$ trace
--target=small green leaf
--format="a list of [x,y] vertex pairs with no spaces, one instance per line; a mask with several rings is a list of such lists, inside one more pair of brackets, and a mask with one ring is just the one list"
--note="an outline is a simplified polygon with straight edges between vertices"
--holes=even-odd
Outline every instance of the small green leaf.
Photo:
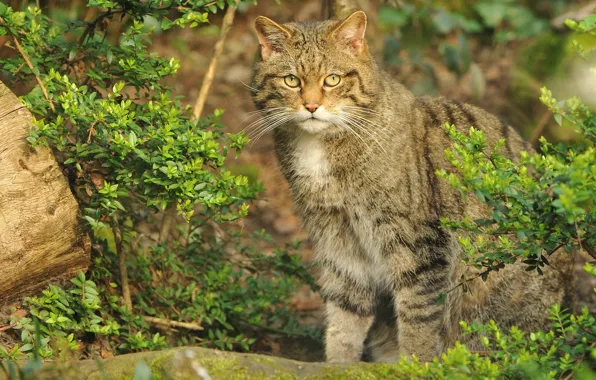
[[26,344],[25,344],[20,347],[20,351],[22,352],[26,352],[31,350],[35,347],[32,344],[28,343]]

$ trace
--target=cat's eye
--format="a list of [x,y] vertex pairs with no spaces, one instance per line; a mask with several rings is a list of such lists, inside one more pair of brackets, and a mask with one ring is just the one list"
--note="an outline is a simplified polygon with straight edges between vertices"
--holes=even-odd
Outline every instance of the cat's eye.
[[324,79],[324,84],[329,87],[333,87],[337,86],[340,82],[341,81],[341,77],[340,76],[335,74],[331,74]]
[[300,86],[300,80],[295,76],[291,74],[284,77],[284,81],[287,86],[292,88],[296,88]]

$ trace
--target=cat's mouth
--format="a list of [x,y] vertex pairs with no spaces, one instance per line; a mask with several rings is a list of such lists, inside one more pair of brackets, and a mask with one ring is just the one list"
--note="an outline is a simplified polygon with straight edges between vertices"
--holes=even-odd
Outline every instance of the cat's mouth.
[[331,125],[328,121],[321,120],[317,118],[313,117],[302,121],[298,123],[298,126],[305,131],[311,133],[317,133],[326,129]]
[[320,109],[313,113],[309,112],[305,112],[299,111],[297,115],[298,119],[298,126],[305,131],[309,133],[315,133],[320,132],[326,129],[331,125],[328,114],[322,106]]

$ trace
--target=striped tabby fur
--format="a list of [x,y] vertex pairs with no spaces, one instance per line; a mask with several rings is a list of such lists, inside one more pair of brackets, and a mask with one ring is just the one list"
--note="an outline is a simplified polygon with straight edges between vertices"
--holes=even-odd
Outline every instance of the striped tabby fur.
[[[391,361],[413,353],[423,360],[430,360],[461,338],[457,321],[464,319],[485,322],[492,318],[505,327],[515,324],[524,329],[543,327],[546,322],[546,305],[564,301],[569,287],[569,276],[552,268],[543,276],[525,273],[522,266],[513,265],[488,277],[488,282],[471,282],[472,293],[463,293],[460,288],[449,293],[445,303],[438,302],[440,296],[457,285],[465,269],[460,262],[461,252],[453,234],[440,227],[440,217],[479,216],[483,205],[471,196],[465,202],[450,186],[435,175],[437,168],[450,168],[443,151],[452,144],[441,125],[448,121],[463,131],[472,126],[482,129],[491,144],[505,136],[508,155],[529,148],[511,127],[480,108],[441,98],[418,98],[378,68],[368,51],[364,36],[366,17],[363,12],[356,12],[342,22],[333,21],[278,24],[262,16],[255,21],[263,58],[256,64],[252,85],[254,102],[264,117],[256,125],[256,135],[273,130],[276,154],[282,171],[290,185],[296,208],[315,247],[317,261],[322,269],[320,282],[327,309],[326,354],[328,361],[347,362],[360,360]],[[325,77],[337,74],[342,80],[334,87],[325,84]],[[294,88],[284,78],[292,74],[300,85]]]

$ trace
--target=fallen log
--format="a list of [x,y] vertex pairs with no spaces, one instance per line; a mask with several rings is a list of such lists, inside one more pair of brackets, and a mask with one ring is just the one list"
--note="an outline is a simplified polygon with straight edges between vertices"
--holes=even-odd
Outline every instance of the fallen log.
[[0,305],[4,304],[31,293],[58,279],[73,277],[77,271],[88,267],[90,260],[90,245],[88,236],[80,229],[79,207],[62,172],[49,149],[42,147],[34,151],[26,140],[30,126],[32,116],[20,101],[4,84],[0,81]]

